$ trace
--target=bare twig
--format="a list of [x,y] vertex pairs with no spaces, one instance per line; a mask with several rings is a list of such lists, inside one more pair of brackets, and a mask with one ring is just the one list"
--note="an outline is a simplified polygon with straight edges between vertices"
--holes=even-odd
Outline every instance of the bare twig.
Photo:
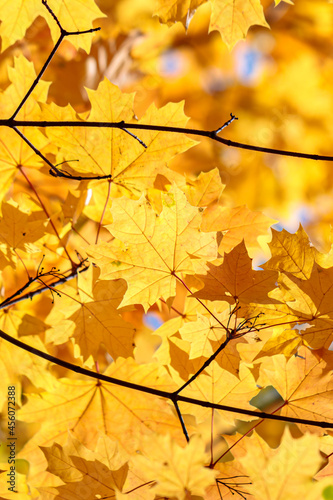
[[[30,299],[30,300],[35,296],[40,294],[46,291],[50,290],[54,291],[54,288],[68,281],[77,276],[77,274],[85,271],[89,268],[86,265],[86,260],[82,260],[79,265],[66,276],[65,272],[60,274],[59,272],[53,269],[53,270],[43,273],[37,272],[35,277],[31,277],[27,283],[0,304],[0,310],[11,306],[25,300]],[[31,286],[31,284],[38,281],[43,283],[44,286],[23,295],[20,295]],[[48,276],[58,277],[58,279],[49,284],[46,284],[40,279]]]
[[217,134],[230,125],[234,120],[238,120],[238,117],[237,117],[231,113],[230,114],[231,118],[227,121],[219,128],[215,131],[215,134]]

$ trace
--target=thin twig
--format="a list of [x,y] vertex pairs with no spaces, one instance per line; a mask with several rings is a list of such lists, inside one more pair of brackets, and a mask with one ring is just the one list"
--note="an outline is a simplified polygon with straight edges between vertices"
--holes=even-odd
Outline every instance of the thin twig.
[[227,121],[219,128],[215,131],[215,134],[217,134],[230,125],[234,120],[238,120],[238,117],[237,117],[231,113],[230,114],[231,118]]
[[59,28],[62,33],[64,31],[57,17],[49,6],[46,0],[42,0],[42,4],[44,5],[55,21]]
[[181,424],[182,429],[187,442],[189,442],[189,438],[187,430],[181,413],[179,407],[178,402],[175,400],[173,400],[173,403],[175,407],[177,414],[178,417]]
[[[32,278],[31,277],[30,281],[1,303],[0,304],[0,310],[14,305],[22,301],[29,299],[31,300],[33,297],[40,294],[64,283],[77,276],[77,274],[86,271],[89,267],[82,267],[85,266],[85,261],[82,261],[70,274],[59,279],[41,288],[39,288],[31,292],[21,295],[32,283],[38,281],[38,277]],[[42,276],[51,275],[55,275],[48,272]]]
[[185,383],[174,393],[178,394],[182,391],[198,377],[211,363],[216,357],[227,345],[230,341],[232,337],[228,337],[219,347],[203,364],[197,372]]
[[147,146],[139,137],[132,133],[128,130],[124,128],[123,130],[128,134],[135,139],[146,149],[148,148]]

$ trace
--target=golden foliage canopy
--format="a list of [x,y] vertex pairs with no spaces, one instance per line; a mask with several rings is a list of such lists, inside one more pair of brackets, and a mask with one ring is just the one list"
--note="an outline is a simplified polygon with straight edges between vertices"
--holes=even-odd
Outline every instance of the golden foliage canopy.
[[0,0],[0,171],[0,347],[1,393],[0,498],[6,500],[100,498],[123,500],[212,500],[238,498],[258,500],[332,500],[333,398],[332,371],[333,320],[332,157],[331,145],[333,102],[333,2],[249,0],[46,0]]

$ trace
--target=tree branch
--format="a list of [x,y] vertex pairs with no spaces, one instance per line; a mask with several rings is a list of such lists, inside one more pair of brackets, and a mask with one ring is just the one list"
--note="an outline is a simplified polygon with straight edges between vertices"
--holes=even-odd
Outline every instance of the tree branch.
[[[277,155],[308,159],[320,161],[333,161],[333,156],[322,155],[292,151],[287,151],[283,150],[252,145],[238,142],[222,138],[217,135],[217,131],[225,127],[223,126],[216,130],[210,131],[179,127],[163,126],[147,124],[129,123],[123,121],[117,122],[102,122],[64,121],[60,122],[56,121],[35,120],[23,120],[1,119],[0,126],[6,126],[12,128],[21,126],[28,127],[39,127],[43,128],[50,127],[71,127],[104,128],[116,128],[124,130],[126,129],[147,130],[173,133],[184,134],[206,137],[229,147]],[[35,152],[37,148],[32,148]]]
[[296,418],[271,414],[258,411],[247,410],[225,405],[218,404],[193,398],[183,396],[173,393],[156,389],[107,376],[100,373],[96,373],[79,366],[73,364],[57,358],[49,354],[45,353],[10,336],[0,329],[0,337],[14,345],[31,353],[49,361],[72,371],[88,377],[93,378],[99,381],[101,380],[119,386],[160,397],[169,399],[173,402],[184,402],[198,406],[247,415],[267,419],[319,427],[326,429],[333,429],[333,423]]

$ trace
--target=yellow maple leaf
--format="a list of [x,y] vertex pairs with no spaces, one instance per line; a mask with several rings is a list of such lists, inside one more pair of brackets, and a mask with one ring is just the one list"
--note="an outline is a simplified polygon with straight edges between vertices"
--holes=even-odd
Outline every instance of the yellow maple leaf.
[[[147,147],[145,148],[134,138],[124,131],[117,128],[97,127],[92,128],[80,127],[47,128],[47,136],[60,147],[57,157],[57,163],[67,160],[78,160],[78,162],[69,164],[69,170],[77,175],[94,176],[112,175],[111,197],[119,195],[117,190],[123,186],[122,194],[133,193],[137,196],[154,182],[159,167],[163,166],[177,154],[184,151],[197,143],[183,134],[168,134],[164,132],[149,130],[141,130],[137,132],[139,138]],[[86,88],[92,107],[86,122],[133,122],[134,113],[133,109],[134,93],[122,93],[118,87],[105,78],[99,85],[96,91]],[[137,123],[179,127],[184,127],[188,121],[183,111],[184,103],[170,103],[158,110],[153,103]],[[44,119],[60,121],[70,120],[79,121],[76,113],[70,105],[64,108],[52,104],[42,106]],[[86,118],[86,113],[81,118]]]
[[[1,0],[0,4],[1,20],[0,35],[2,39],[2,51],[24,37],[26,31],[33,22],[39,16],[44,17],[50,27],[52,37],[55,42],[58,39],[60,34],[59,29],[55,21],[40,0],[14,0],[9,3],[5,0]],[[62,25],[63,28],[68,31],[83,31],[92,28],[92,21],[99,17],[106,17],[93,0],[64,0],[60,3],[55,0],[48,0],[48,4]],[[92,33],[83,35],[68,37],[68,40],[77,48],[82,48],[88,53],[91,46]]]
[[[261,365],[260,374],[258,383],[263,386],[272,385],[278,392],[286,403],[281,409],[279,413],[284,416],[294,417],[316,421],[333,422],[332,414],[330,407],[333,397],[333,383],[331,373],[326,367],[332,363],[332,353],[325,354],[321,351],[313,351],[303,346],[299,348],[297,355],[292,357],[287,361],[285,356],[281,354],[264,359]],[[319,427],[314,427],[306,426],[308,431],[324,433]]]
[[171,439],[170,435],[156,435],[144,441],[142,449],[143,451],[143,456],[133,457],[134,463],[138,464],[145,474],[148,480],[153,478],[156,483],[152,490],[158,495],[185,500],[192,495],[197,495],[204,496],[206,488],[215,482],[216,471],[204,466],[207,462],[207,455],[204,441],[197,435],[192,436],[185,448],[181,447]]
[[[225,332],[223,328],[216,321],[199,314],[197,321],[185,323],[179,331],[180,338],[174,336],[168,339],[169,365],[176,369],[183,380],[178,382],[181,386],[188,378],[188,374],[197,372],[207,358],[217,350],[220,345]],[[217,362],[221,368],[228,371],[238,377],[240,356],[237,347],[240,343],[247,342],[241,337],[236,343],[230,341],[217,358]],[[158,351],[155,356],[162,361],[161,353]],[[228,323],[224,317],[224,324]],[[160,334],[159,329],[155,333]],[[219,316],[216,312],[214,316]]]
[[[54,389],[36,394],[30,394],[27,402],[17,414],[18,419],[22,419],[27,422],[35,422],[40,424],[40,429],[28,442],[20,452],[20,457],[28,457],[31,465],[30,472],[32,476],[42,474],[45,469],[45,460],[37,446],[50,446],[54,441],[61,445],[65,444],[67,438],[68,430],[72,430],[74,437],[87,447],[95,447],[99,436],[104,434],[118,441],[120,447],[128,453],[132,453],[136,450],[141,437],[146,434],[151,435],[154,430],[165,434],[173,428],[173,436],[177,439],[182,439],[181,429],[179,428],[177,418],[172,412],[168,402],[160,398],[115,385],[97,381],[93,379],[85,380],[72,380],[63,378],[55,381]],[[139,365],[133,360],[119,358],[108,367],[104,374],[121,380],[131,381],[136,384],[156,388],[170,392],[176,390],[176,386],[163,370],[155,364],[145,365]],[[43,381],[39,384],[42,388]]]
[[9,202],[3,202],[1,207],[2,213],[2,217],[0,217],[0,260],[3,264],[3,267],[8,264],[14,267],[14,263],[18,259],[17,250],[23,250],[28,253],[39,252],[41,249],[33,244],[44,235],[46,223],[42,217],[40,212],[31,214],[21,211],[15,202],[12,200]]
[[302,345],[302,337],[297,329],[287,329],[282,331],[278,330],[275,332],[273,328],[273,333],[272,335],[260,350],[254,359],[257,359],[266,356],[272,356],[276,354],[283,354],[287,357],[290,357],[291,355],[296,353],[299,346]]
[[215,30],[220,31],[223,41],[225,42],[229,49],[232,49],[237,42],[245,38],[248,30],[253,25],[260,25],[265,27],[269,27],[265,19],[262,6],[259,0],[211,0],[212,6],[212,12],[210,26],[210,31]]
[[332,321],[333,317],[332,298],[333,289],[332,285],[333,273],[333,267],[325,269],[314,262],[311,274],[307,280],[297,278],[289,273],[281,274],[278,281],[281,292],[281,298],[285,303],[282,308],[286,305],[292,314],[301,322],[307,324],[308,322],[311,327],[302,332],[303,339],[313,348],[317,349],[324,346],[328,348],[332,340]]
[[258,239],[268,238],[267,230],[276,221],[259,212],[250,211],[246,206],[234,207],[225,207],[219,203],[215,203],[208,207],[203,216],[202,230],[207,231],[221,231],[224,235],[219,247],[219,252],[222,254],[231,250],[244,239],[247,248],[251,257],[260,247]]
[[319,450],[319,438],[308,434],[296,439],[292,437],[288,428],[286,428],[281,444],[277,449],[273,449],[255,432],[247,441],[247,454],[239,459],[251,482],[246,488],[256,499],[265,500],[296,500],[301,497],[307,500],[318,500],[328,481],[318,482],[313,481],[313,476],[317,471],[322,461]]
[[111,209],[114,222],[108,228],[111,233],[117,240],[97,245],[86,251],[92,257],[92,261],[100,267],[102,271],[101,278],[114,279],[121,277],[127,281],[128,289],[120,306],[138,303],[142,305],[146,310],[160,298],[168,299],[175,296],[177,278],[185,274],[194,274],[196,267],[201,261],[212,260],[216,257],[216,244],[215,233],[204,233],[200,230],[201,216],[199,209],[191,206],[187,201],[185,195],[175,187],[167,193],[162,193],[163,209],[160,215],[155,213],[148,201],[142,196],[140,200],[119,199],[115,200]]
[[208,172],[201,172],[196,179],[186,178],[185,192],[190,203],[195,206],[205,207],[219,200],[225,187],[221,180],[219,170],[216,168]]
[[[250,26],[255,25],[268,26],[263,13],[263,9],[260,0],[210,0],[212,10],[209,31],[218,30],[221,34],[223,40],[230,50],[240,40],[244,39]],[[183,22],[186,26],[188,22],[187,12],[191,15],[194,10],[205,1],[190,1],[184,2],[181,0],[159,0],[157,8],[154,13],[159,16],[163,22],[167,22],[179,20]]]
[[[65,446],[54,443],[49,447],[40,447],[48,462],[48,466],[47,470],[61,479],[66,484],[56,487],[57,496],[64,497],[69,500],[75,500],[79,491],[82,497],[84,491],[89,491],[89,494],[94,495],[114,496],[117,489],[121,490],[126,479],[128,468],[126,463],[119,467],[112,467],[112,461],[107,466],[98,454],[88,449],[76,439],[69,435]],[[41,488],[41,492],[47,493],[47,488]]]
[[301,225],[295,234],[291,234],[284,229],[280,232],[272,229],[272,241],[268,244],[273,256],[265,263],[261,267],[266,270],[277,270],[291,273],[296,277],[302,279],[307,279],[310,277],[313,266],[315,260],[316,250],[310,243],[308,236]]
[[47,332],[46,339],[47,343],[61,344],[66,342],[70,336],[80,349],[80,353],[86,361],[89,356],[95,358],[102,343],[114,359],[120,356],[125,357],[131,356],[133,352],[133,339],[135,330],[131,324],[123,320],[117,309],[127,288],[124,280],[107,281],[97,280],[98,273],[96,269],[90,269],[84,273],[78,275],[78,291],[69,286],[62,289],[61,297],[55,297],[56,305],[52,310],[47,320],[53,327]]

